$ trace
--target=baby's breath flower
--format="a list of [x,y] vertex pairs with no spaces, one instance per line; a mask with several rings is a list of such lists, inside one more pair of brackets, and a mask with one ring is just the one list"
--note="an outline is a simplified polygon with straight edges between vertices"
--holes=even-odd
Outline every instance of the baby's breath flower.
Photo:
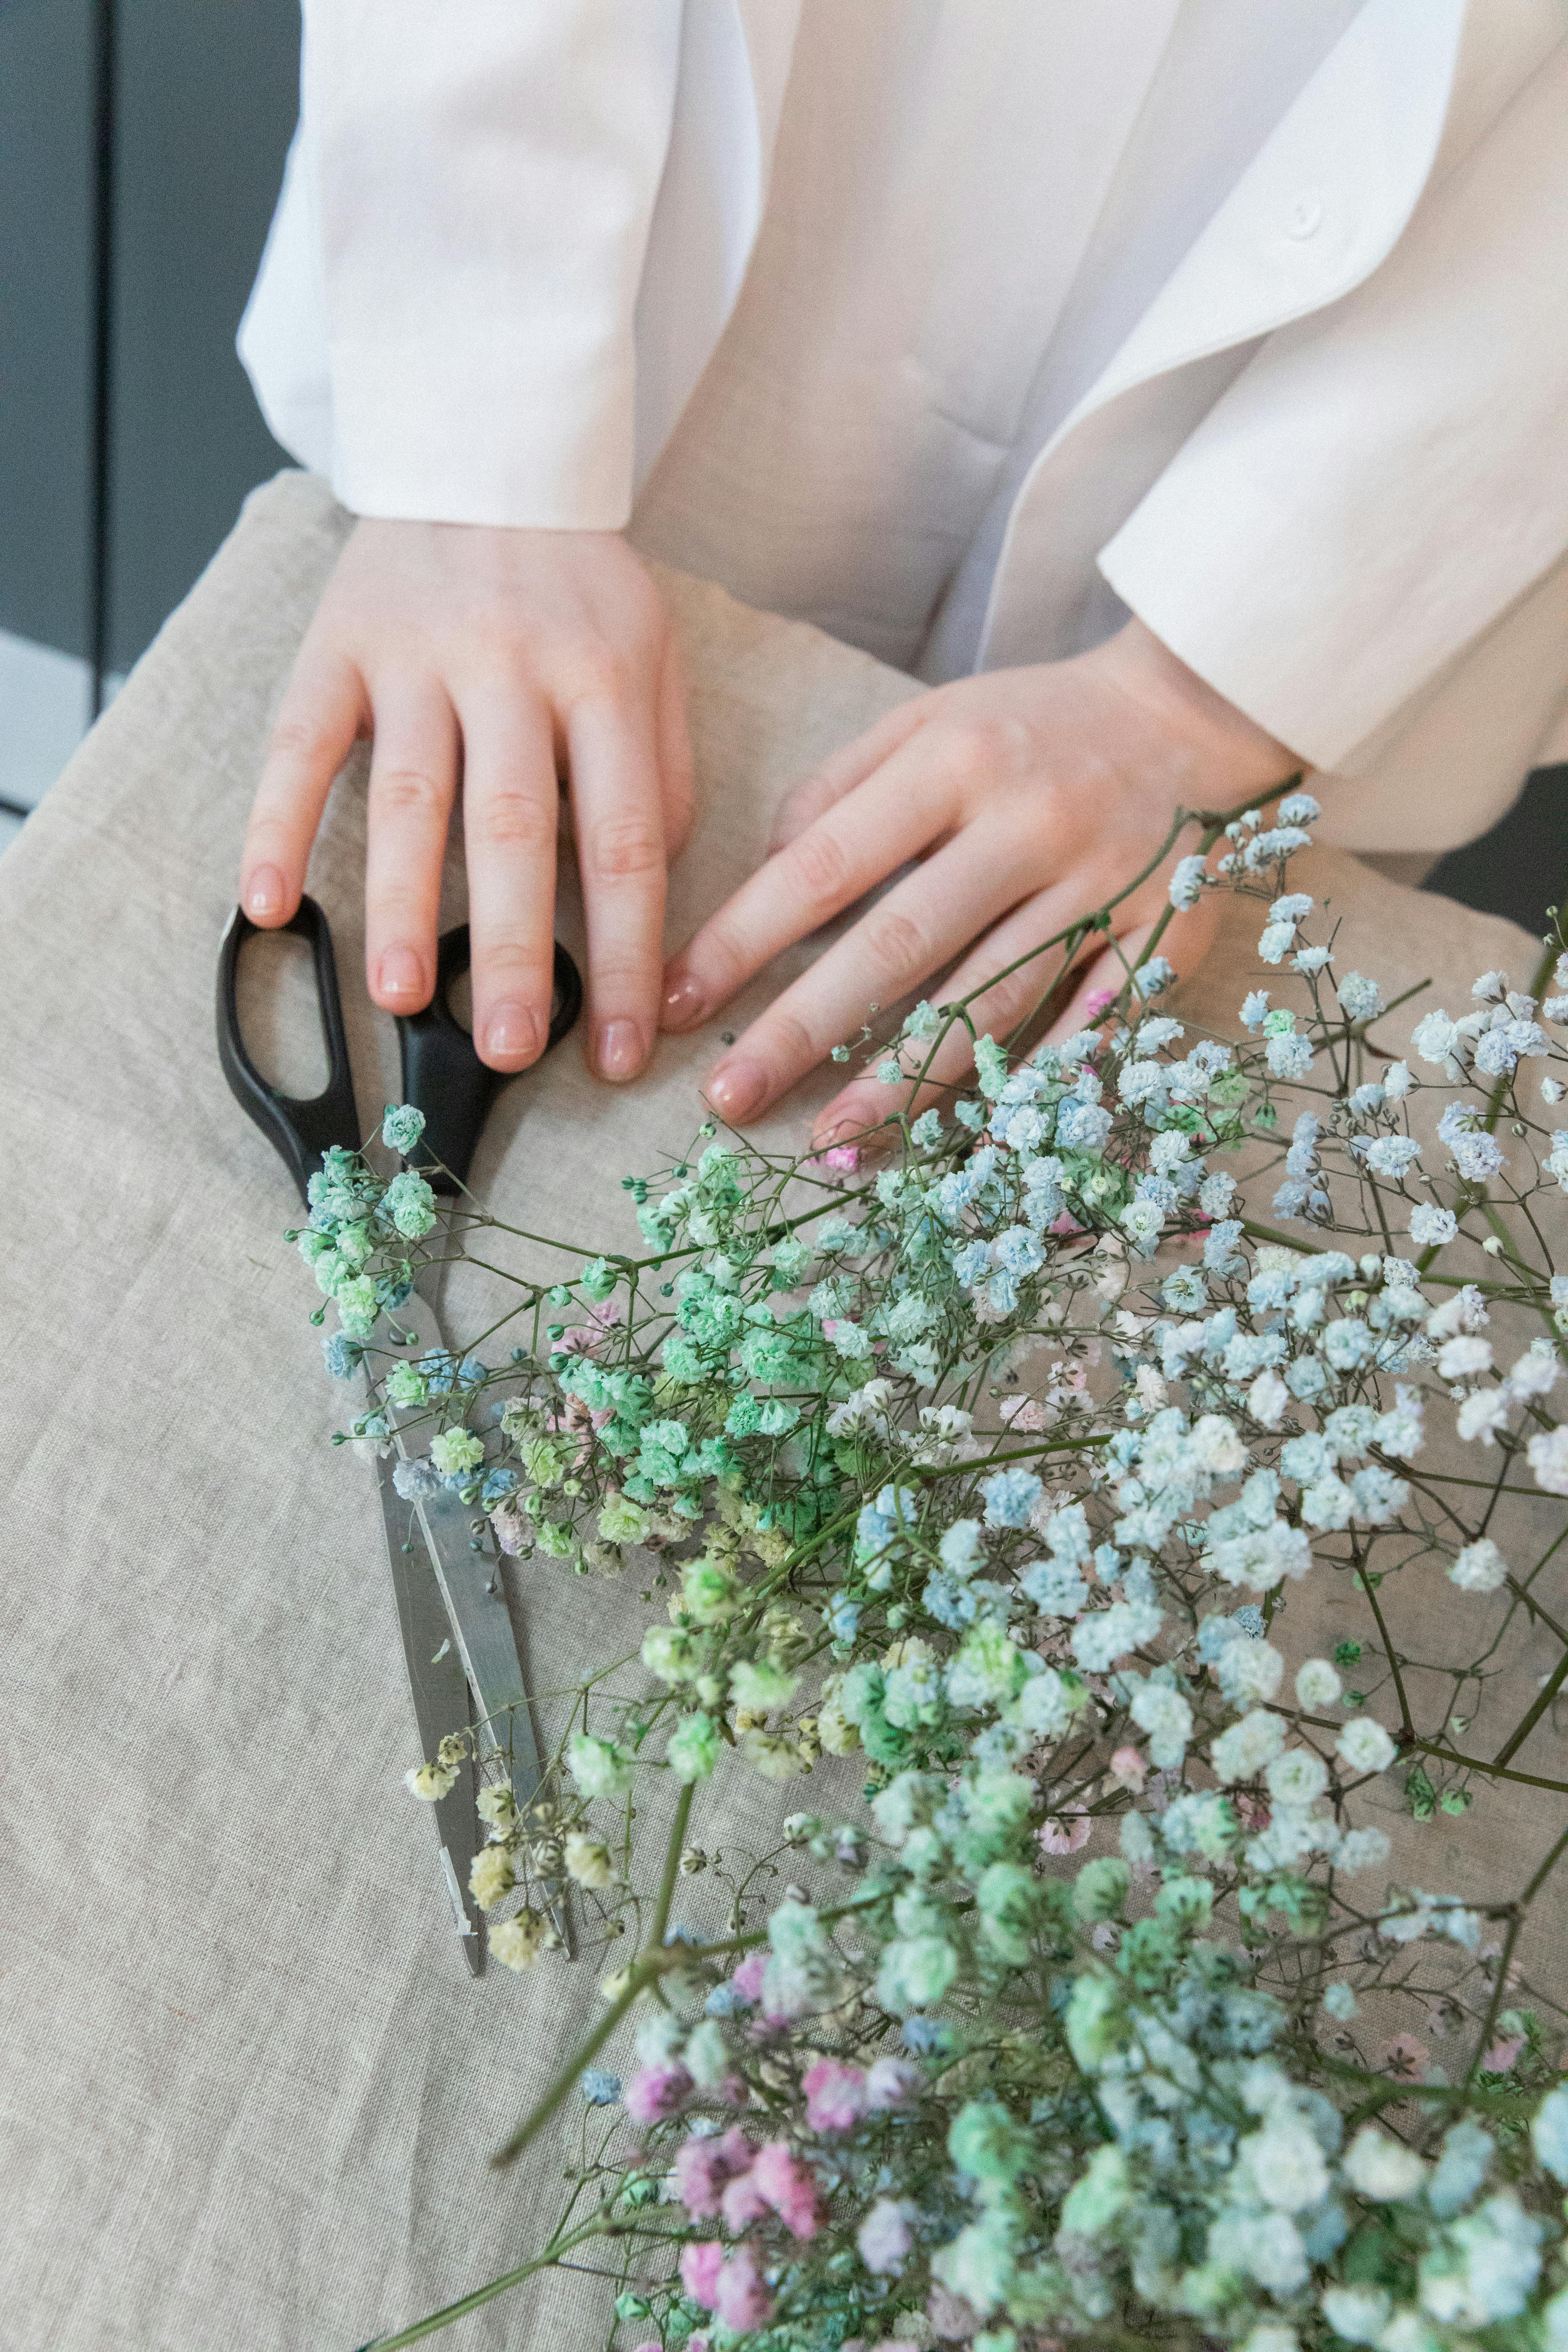
[[[510,1969],[521,1973],[531,1968],[551,1942],[551,1930],[545,1918],[530,1906],[489,1929],[489,1941],[490,1953]],[[594,2100],[594,2104],[610,2104],[609,2100]]]
[[563,1852],[567,1874],[577,1884],[592,1889],[602,1889],[614,1885],[616,1874],[610,1852],[603,1843],[583,1832],[571,1832],[565,1839]]

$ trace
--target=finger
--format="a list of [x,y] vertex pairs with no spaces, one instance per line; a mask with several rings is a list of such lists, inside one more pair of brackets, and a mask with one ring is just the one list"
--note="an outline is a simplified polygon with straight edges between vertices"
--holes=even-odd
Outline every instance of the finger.
[[550,712],[541,700],[491,688],[466,697],[459,707],[464,751],[464,828],[468,881],[474,1041],[481,1060],[497,1070],[516,1071],[536,1061],[547,1044],[553,989],[553,921],[559,800]]
[[[942,1006],[963,1005],[976,1035],[1006,1039],[1058,987],[1065,974],[1086,957],[1094,959],[1100,932],[1068,937],[1052,947],[1042,947],[1084,916],[1082,890],[1070,881],[1046,888],[1023,904],[974,945],[941,989]],[[901,1062],[921,1083],[902,1087],[886,1087],[874,1076],[855,1080],[824,1108],[814,1126],[814,1139],[818,1148],[866,1132],[898,1113],[914,1115],[932,1104],[942,1104],[969,1078],[974,1066],[970,1029],[963,1021],[952,1020],[933,1045],[906,1048]]]
[[[1157,919],[1152,918],[1110,945],[1100,946],[1103,934],[1093,931],[1040,956],[986,989],[986,975],[1001,973],[1042,938],[1050,938],[1073,918],[1064,914],[1061,892],[1043,891],[983,940],[942,989],[943,1004],[955,1004],[981,991],[965,1008],[977,1034],[1006,1041],[1055,991],[1069,971],[1078,976],[1064,1012],[1052,1024],[1047,1036],[1055,1042],[1093,1024],[1121,994],[1149,945]],[[942,1107],[973,1075],[973,1058],[968,1028],[955,1021],[933,1045],[904,1050],[904,1066],[921,1082],[895,1089],[871,1076],[856,1080],[823,1109],[814,1126],[814,1143],[820,1150],[868,1133],[897,1114],[913,1116],[934,1104]],[[1162,937],[1160,946],[1180,973],[1192,970],[1213,939],[1216,911],[1207,899],[1191,916],[1177,917]]]
[[296,911],[303,887],[310,849],[333,780],[351,751],[368,711],[363,683],[355,665],[337,656],[314,651],[308,640],[293,667],[271,735],[250,815],[241,862],[240,901],[251,920],[266,928],[288,922]]
[[793,787],[774,813],[768,854],[775,855],[868,778],[887,760],[911,740],[928,714],[925,697],[918,695],[898,706],[855,740],[829,754],[814,772]]
[[[1053,1043],[1102,1019],[1113,1005],[1121,1004],[1130,1021],[1135,1021],[1153,992],[1140,985],[1140,973],[1158,925],[1153,919],[1116,940],[1081,971],[1078,986],[1064,1010],[1047,1033]],[[1159,951],[1180,980],[1194,970],[1212,943],[1220,913],[1216,900],[1209,896],[1190,911],[1176,915],[1158,940]]]
[[657,1030],[666,880],[663,818],[652,699],[643,707],[598,699],[578,703],[567,717],[567,740],[577,858],[583,883],[589,950],[591,1017],[586,1050],[598,1076],[618,1083],[633,1077],[644,1067]]
[[731,1124],[757,1116],[847,1036],[853,1035],[876,1004],[893,1002],[947,962],[1015,898],[1018,882],[1009,838],[1000,827],[994,835],[977,824],[905,878],[790,987],[751,1025],[711,1076],[706,1090],[714,1108]]
[[458,719],[445,690],[432,677],[374,685],[374,732],[368,799],[366,877],[366,971],[372,1000],[393,1013],[411,1013],[428,1003],[435,983],[438,907],[447,831],[457,786],[458,747]]
[[667,1030],[687,1031],[719,1009],[741,986],[786,947],[809,935],[935,841],[947,826],[952,803],[942,764],[918,745],[892,757],[873,777],[757,870],[672,961],[666,972],[662,1023]]
[[678,638],[671,630],[666,638],[659,673],[656,725],[666,862],[669,866],[681,855],[690,836],[695,811],[694,770],[687,714],[687,690],[684,664]]

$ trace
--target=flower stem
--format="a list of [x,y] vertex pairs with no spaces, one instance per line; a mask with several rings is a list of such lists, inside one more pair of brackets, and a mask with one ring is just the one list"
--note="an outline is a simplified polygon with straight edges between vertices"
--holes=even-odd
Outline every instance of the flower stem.
[[605,2234],[610,2226],[608,2215],[600,2214],[565,2236],[557,2235],[541,2254],[500,2275],[395,2335],[378,2337],[360,2347],[358,2352],[396,2352],[442,2330],[538,2273],[591,2238]]

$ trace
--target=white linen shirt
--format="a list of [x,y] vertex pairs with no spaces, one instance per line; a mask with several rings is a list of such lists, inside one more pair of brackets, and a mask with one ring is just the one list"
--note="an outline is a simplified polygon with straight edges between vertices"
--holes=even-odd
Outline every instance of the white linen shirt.
[[1568,654],[1540,662],[1568,604],[1567,0],[306,0],[301,127],[240,346],[275,433],[360,513],[574,528],[632,526],[637,542],[763,606],[803,616],[930,679],[1084,650],[1135,610],[1202,675],[1318,769],[1361,781],[1329,797],[1331,831],[1364,847],[1447,846],[1491,821],[1568,699]]

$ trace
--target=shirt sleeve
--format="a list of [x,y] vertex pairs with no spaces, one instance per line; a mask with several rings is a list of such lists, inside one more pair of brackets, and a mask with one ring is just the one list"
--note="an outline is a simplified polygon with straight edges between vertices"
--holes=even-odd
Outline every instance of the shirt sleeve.
[[1316,768],[1339,768],[1403,706],[1423,693],[1568,549],[1568,47],[1557,48],[1459,170],[1423,201],[1393,256],[1359,289],[1329,310],[1271,336],[1186,442],[1099,559],[1102,574],[1127,606],[1215,688]]
[[301,131],[320,221],[331,386],[334,491],[352,511],[373,516],[549,528],[620,528],[629,514],[634,436],[634,310],[675,105],[681,0],[305,0]]

